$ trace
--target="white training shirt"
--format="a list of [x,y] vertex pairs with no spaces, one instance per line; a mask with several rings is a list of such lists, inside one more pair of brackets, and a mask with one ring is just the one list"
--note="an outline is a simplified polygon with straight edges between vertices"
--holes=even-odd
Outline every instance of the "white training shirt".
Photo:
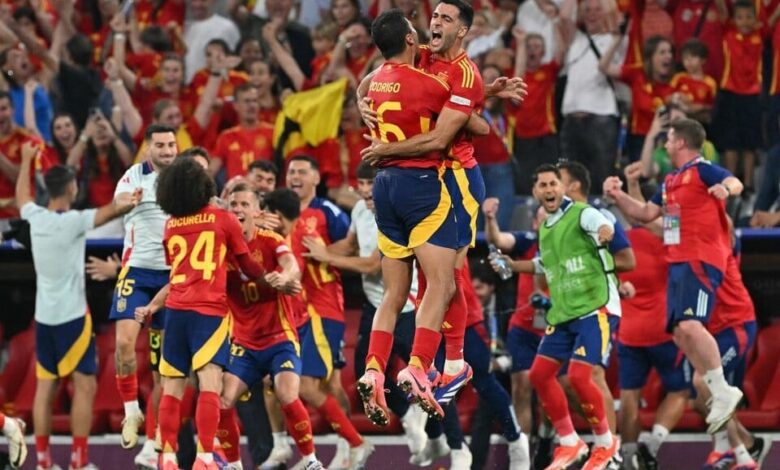
[[85,284],[85,256],[86,232],[94,227],[96,209],[81,211],[72,210],[60,213],[51,211],[30,201],[21,208],[21,217],[29,222],[30,226],[33,260],[36,273],[36,294],[35,321],[47,325],[60,325],[84,316],[87,311]]
[[[360,199],[354,207],[351,214],[351,223],[349,231],[356,234],[359,247],[359,256],[368,258],[378,247],[378,230],[374,213],[367,206],[364,200]],[[382,300],[384,289],[381,272],[376,274],[362,274],[362,284],[364,292],[368,300],[374,307],[378,308]],[[415,298],[418,290],[417,279],[417,270],[413,271],[410,295]],[[411,300],[407,300],[402,312],[413,311],[415,307]]]
[[[598,69],[599,61],[592,49],[586,35],[578,30],[565,58],[564,65],[567,71],[567,79],[562,106],[562,114],[566,115],[576,112],[582,112],[605,116],[618,116],[615,94],[606,76]],[[615,38],[610,34],[596,34],[591,36],[596,47],[601,54],[605,54]],[[612,63],[622,63],[624,55],[616,53]]]
[[158,173],[154,171],[150,161],[131,166],[125,173],[117,185],[114,196],[123,193],[133,193],[136,188],[142,188],[143,192],[141,202],[124,217],[125,232],[123,257],[127,266],[164,271],[170,270],[166,264],[163,245],[164,225],[168,217],[159,206],[156,201],[156,184]]

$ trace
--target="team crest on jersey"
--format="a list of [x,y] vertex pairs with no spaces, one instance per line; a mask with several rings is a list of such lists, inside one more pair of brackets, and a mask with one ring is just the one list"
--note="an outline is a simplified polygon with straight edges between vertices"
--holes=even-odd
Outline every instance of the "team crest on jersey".
[[691,172],[688,171],[684,173],[682,180],[682,184],[688,184],[691,180]]
[[121,312],[120,313],[125,311],[127,307],[127,303],[126,299],[122,297],[118,299],[117,304],[117,312]]
[[262,148],[266,147],[267,142],[266,138],[262,136],[258,136],[255,140],[255,147]]
[[237,142],[232,142],[228,147],[229,150],[231,151],[235,151],[240,149],[240,144]]
[[308,232],[313,232],[316,230],[317,226],[317,218],[312,216],[307,218],[306,217],[305,224]]
[[252,252],[252,257],[258,264],[262,264],[263,262],[263,256],[262,251],[258,250],[256,250]]

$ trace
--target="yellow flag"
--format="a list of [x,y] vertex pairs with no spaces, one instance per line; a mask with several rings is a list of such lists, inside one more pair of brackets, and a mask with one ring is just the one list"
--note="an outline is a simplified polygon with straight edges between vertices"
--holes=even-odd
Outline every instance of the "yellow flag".
[[337,137],[342,113],[344,97],[347,87],[347,79],[345,78],[317,88],[293,94],[285,100],[276,120],[274,132],[274,146],[278,159],[283,160],[291,151],[306,145],[316,147],[326,140]]

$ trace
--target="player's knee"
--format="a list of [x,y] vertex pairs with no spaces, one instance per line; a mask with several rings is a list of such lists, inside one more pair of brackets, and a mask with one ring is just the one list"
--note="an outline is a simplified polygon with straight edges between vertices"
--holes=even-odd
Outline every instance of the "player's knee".
[[135,346],[136,340],[135,336],[130,334],[126,332],[121,332],[117,329],[116,336],[116,354],[118,361],[124,359],[131,355],[134,359],[135,350]]
[[554,380],[554,376],[543,364],[538,358],[534,362],[529,372],[529,379],[534,388],[538,390],[544,388],[547,383],[551,380]]
[[569,381],[574,390],[579,393],[579,390],[587,384],[596,383],[593,379],[593,371],[592,373],[593,366],[579,361],[571,361],[568,369]]
[[677,341],[682,341],[687,342],[693,340],[704,328],[703,324],[694,320],[687,320],[678,323],[675,327],[673,333],[674,339]]
[[97,389],[96,378],[94,375],[85,375],[79,374],[74,376],[74,394],[84,397],[94,397]]

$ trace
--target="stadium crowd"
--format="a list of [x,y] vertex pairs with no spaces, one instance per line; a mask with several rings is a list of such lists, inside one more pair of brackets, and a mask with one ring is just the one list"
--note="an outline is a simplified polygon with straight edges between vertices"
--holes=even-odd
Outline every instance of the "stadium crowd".
[[[122,448],[142,447],[134,462],[141,468],[187,468],[179,440],[198,428],[193,469],[243,468],[238,448],[239,422],[252,447],[252,468],[288,468],[296,446],[301,458],[296,469],[320,470],[310,413],[314,409],[340,437],[329,469],[385,468],[354,424],[350,394],[357,392],[370,421],[381,427],[397,416],[408,443],[411,464],[425,466],[449,453],[451,469],[484,468],[493,420],[507,442],[509,469],[564,468],[589,456],[584,468],[658,469],[658,451],[690,402],[713,434],[713,449],[702,469],[758,469],[772,444],[753,434],[733,415],[756,330],[755,311],[741,278],[734,227],[772,228],[780,224],[780,1],[744,0],[473,0],[273,0],[241,2],[234,0],[25,0],[0,2],[0,231],[32,249],[37,277],[36,311],[37,380],[31,424],[0,414],[13,468],[25,461],[24,428],[32,424],[37,469],[59,468],[50,453],[51,413],[59,378],[73,376],[71,470],[90,469],[88,446],[98,367],[83,279],[117,279],[109,316],[115,323],[115,383],[123,405]],[[342,270],[361,274],[364,300],[353,357],[344,357],[345,307]],[[648,435],[640,436],[640,393],[655,367],[666,392]],[[470,446],[465,442],[455,397],[470,381],[482,404],[473,419]],[[125,237],[122,255],[83,260],[86,233],[96,237]],[[578,437],[566,398],[595,433],[592,450]],[[466,258],[479,226],[491,248],[490,261]],[[606,376],[613,347],[619,360],[619,414]],[[516,196],[535,200],[533,216],[516,218]],[[185,410],[185,389],[198,389],[193,416]],[[141,370],[155,378],[147,396],[139,392]],[[356,391],[342,383],[342,368],[355,369]],[[439,216],[439,229],[412,230]],[[135,356],[148,333],[149,357]],[[603,195],[605,207],[588,206],[589,197]],[[19,235],[19,217],[29,222],[28,236]],[[600,273],[600,283],[591,283],[581,271]],[[449,200],[452,214],[436,212]],[[421,202],[409,201],[411,184]]]

